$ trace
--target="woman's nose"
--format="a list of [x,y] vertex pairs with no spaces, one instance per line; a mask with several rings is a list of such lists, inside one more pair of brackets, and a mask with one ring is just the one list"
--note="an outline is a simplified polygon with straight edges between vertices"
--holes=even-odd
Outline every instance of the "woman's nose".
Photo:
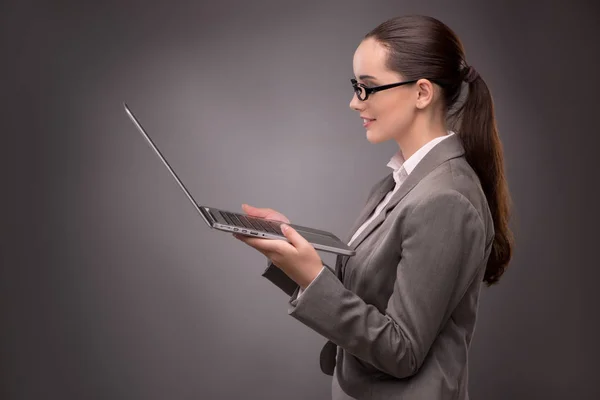
[[360,111],[364,110],[364,106],[365,106],[364,102],[359,100],[356,94],[354,94],[349,104],[349,107],[354,110],[356,111]]

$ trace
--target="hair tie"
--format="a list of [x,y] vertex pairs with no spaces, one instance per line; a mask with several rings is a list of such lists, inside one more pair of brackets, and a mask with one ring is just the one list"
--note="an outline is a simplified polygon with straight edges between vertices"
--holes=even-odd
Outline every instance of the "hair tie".
[[479,76],[478,72],[471,66],[468,66],[466,69],[466,73],[463,79],[465,81],[468,83],[470,83],[476,80]]

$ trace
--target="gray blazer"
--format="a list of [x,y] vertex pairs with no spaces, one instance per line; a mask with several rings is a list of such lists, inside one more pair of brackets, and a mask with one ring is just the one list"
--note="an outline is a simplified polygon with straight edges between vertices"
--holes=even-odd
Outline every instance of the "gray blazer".
[[[382,212],[352,244],[357,253],[354,257],[337,256],[335,268],[327,266],[298,299],[298,285],[269,261],[263,275],[291,296],[288,311],[290,315],[329,340],[320,353],[320,367],[325,374],[333,375],[335,366],[336,376],[343,391],[357,399],[468,399],[468,353],[475,326],[480,288],[494,237],[493,222],[486,199],[477,176],[464,157],[464,149],[458,136],[454,135],[435,146],[421,161],[407,178]],[[365,206],[348,236],[347,242],[395,184],[391,172],[372,188]]]

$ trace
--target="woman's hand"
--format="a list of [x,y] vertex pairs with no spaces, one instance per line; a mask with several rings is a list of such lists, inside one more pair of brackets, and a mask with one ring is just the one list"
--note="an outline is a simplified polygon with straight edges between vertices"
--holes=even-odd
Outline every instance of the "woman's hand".
[[269,208],[258,208],[243,204],[242,208],[248,215],[258,217],[276,220],[285,223],[281,225],[283,234],[289,241],[259,238],[236,234],[233,234],[233,236],[259,251],[272,261],[274,265],[281,269],[287,275],[304,289],[309,285],[320,272],[323,267],[322,261],[317,252],[311,244],[295,230],[287,225],[291,222],[282,214]]
[[282,214],[272,209],[268,208],[258,208],[251,206],[247,204],[242,204],[242,208],[248,215],[268,219],[270,219],[286,223],[290,223],[289,219]]

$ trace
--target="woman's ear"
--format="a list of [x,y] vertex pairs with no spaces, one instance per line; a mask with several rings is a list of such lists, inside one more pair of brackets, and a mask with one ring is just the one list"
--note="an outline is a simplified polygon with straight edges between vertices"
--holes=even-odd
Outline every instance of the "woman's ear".
[[420,79],[416,82],[417,92],[417,96],[416,107],[420,109],[424,109],[430,104],[432,103],[434,95],[434,89],[433,85],[429,80],[425,79]]

